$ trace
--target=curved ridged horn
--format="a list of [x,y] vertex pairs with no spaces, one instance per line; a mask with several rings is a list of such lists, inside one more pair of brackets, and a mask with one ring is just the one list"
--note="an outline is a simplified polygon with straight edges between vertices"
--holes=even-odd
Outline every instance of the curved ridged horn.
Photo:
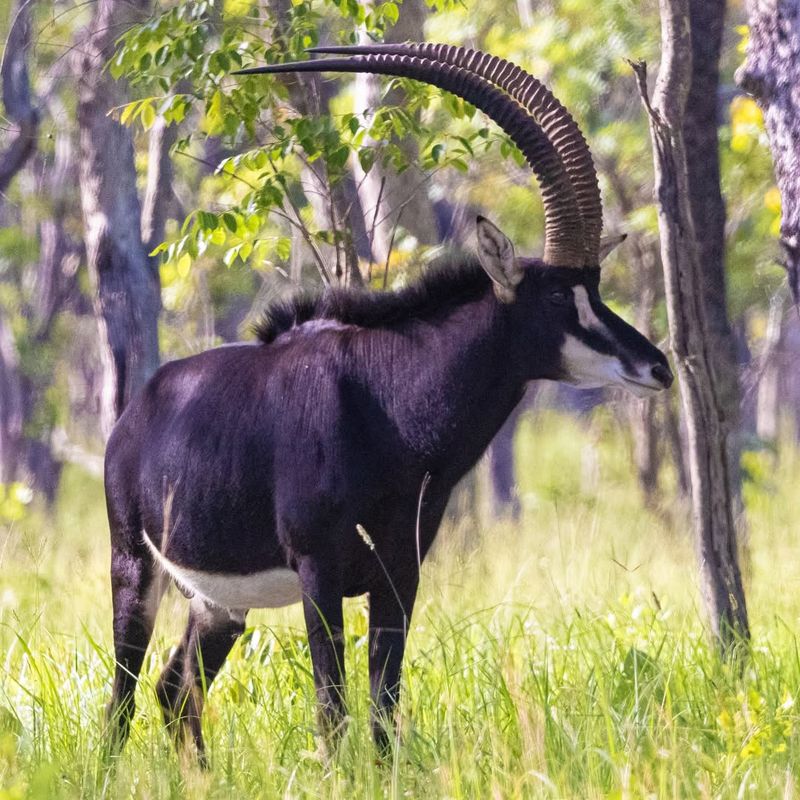
[[424,58],[440,63],[451,64],[468,70],[491,82],[506,92],[533,116],[555,147],[570,178],[583,221],[586,254],[584,261],[587,266],[599,266],[599,246],[602,229],[602,206],[597,177],[589,147],[577,124],[567,110],[540,81],[516,65],[504,59],[477,50],[441,44],[408,42],[395,44],[377,44],[346,46],[320,46],[307,50],[313,53],[360,55],[382,54],[405,55]]
[[434,62],[428,59],[405,55],[379,54],[278,64],[241,70],[234,73],[247,75],[295,72],[365,72],[410,78],[436,86],[457,95],[485,113],[506,132],[525,157],[538,179],[545,212],[545,241],[543,259],[550,266],[582,266],[584,262],[584,236],[582,220],[570,179],[555,148],[540,126],[517,102],[472,71],[453,65]]

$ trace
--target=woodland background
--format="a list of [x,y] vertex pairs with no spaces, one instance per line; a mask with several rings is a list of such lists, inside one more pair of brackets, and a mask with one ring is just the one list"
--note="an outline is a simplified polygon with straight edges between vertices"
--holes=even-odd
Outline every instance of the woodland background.
[[[336,767],[313,756],[313,698],[300,622],[289,612],[257,616],[214,693],[210,716],[212,760],[225,767],[208,779],[176,763],[148,700],[120,771],[110,778],[95,755],[110,674],[110,606],[101,478],[103,445],[117,415],[159,363],[244,338],[268,302],[300,285],[363,284],[377,290],[405,285],[445,248],[471,249],[476,213],[490,216],[525,254],[539,252],[543,219],[534,183],[512,144],[468,104],[426,86],[371,77],[233,78],[231,70],[256,63],[305,58],[304,48],[325,42],[429,40],[479,47],[517,62],[546,82],[577,119],[590,144],[600,176],[607,232],[628,232],[628,239],[603,266],[603,298],[664,348],[668,338],[649,128],[628,59],[657,67],[662,50],[656,0],[506,0],[358,3],[352,0],[0,2],[3,39],[0,147],[0,639],[6,653],[0,693],[0,797],[111,796],[319,796],[397,796],[434,790],[443,796],[748,796],[793,796],[800,762],[800,731],[793,699],[799,689],[796,488],[800,472],[800,325],[782,263],[782,204],[761,109],[738,85],[749,37],[744,3],[691,0],[694,70],[683,124],[708,334],[732,467],[731,487],[755,647],[743,671],[718,660],[706,634],[692,547],[688,446],[677,390],[645,402],[611,391],[581,391],[543,382],[532,386],[524,402],[454,498],[443,541],[426,575],[409,658],[409,711],[416,724],[390,775],[363,759],[367,726],[357,726]],[[356,673],[363,670],[364,612],[351,607]],[[168,621],[145,669],[156,675],[175,637]]]
[[[0,471],[3,484],[23,483],[49,503],[56,497],[62,463],[76,459],[96,471],[104,439],[120,409],[159,362],[250,336],[250,326],[268,301],[293,286],[346,281],[393,288],[411,280],[441,246],[469,248],[475,213],[488,212],[523,252],[536,253],[541,237],[541,211],[531,179],[509,142],[463,102],[418,84],[359,75],[355,80],[307,77],[301,81],[233,78],[228,73],[243,64],[303,56],[306,45],[371,37],[439,40],[477,46],[519,62],[547,81],[583,126],[600,170],[607,230],[629,232],[629,241],[604,271],[605,291],[628,317],[658,340],[666,336],[647,126],[627,59],[659,62],[659,24],[656,3],[485,3],[479,15],[459,3],[294,2],[176,4],[156,13],[148,3],[10,3],[2,15],[13,26],[2,61],[5,110],[0,246]],[[733,81],[748,38],[743,8],[706,4],[695,36],[709,43],[706,84],[692,88],[685,129],[701,227],[701,260],[707,279],[711,335],[721,355],[724,395],[743,447],[775,446],[782,415],[799,430],[800,382],[791,365],[800,347],[796,316],[788,313],[778,245],[780,203],[759,108]],[[630,405],[637,469],[647,502],[657,502],[659,459],[673,460],[682,489],[687,485],[673,401]],[[549,404],[586,409],[604,397],[539,386]],[[496,453],[496,500],[508,502],[511,485],[507,454]],[[720,83],[714,87],[714,41],[721,38]],[[509,430],[494,449],[509,445]]]

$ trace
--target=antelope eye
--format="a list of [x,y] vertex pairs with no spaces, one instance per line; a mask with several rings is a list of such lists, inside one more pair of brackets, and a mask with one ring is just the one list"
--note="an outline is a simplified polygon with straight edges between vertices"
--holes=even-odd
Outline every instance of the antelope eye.
[[569,296],[566,290],[560,289],[556,289],[549,292],[548,298],[553,304],[560,305],[567,305],[569,302]]

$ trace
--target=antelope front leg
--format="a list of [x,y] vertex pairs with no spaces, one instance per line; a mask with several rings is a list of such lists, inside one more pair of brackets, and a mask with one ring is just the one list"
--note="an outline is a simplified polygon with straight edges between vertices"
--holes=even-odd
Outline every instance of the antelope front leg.
[[369,606],[369,668],[372,705],[371,713],[373,738],[380,753],[388,752],[390,745],[390,734],[396,706],[399,701],[401,670],[410,620],[416,593],[417,580],[411,585],[398,581],[395,588],[401,587],[403,591],[397,595],[388,585],[370,593]]
[[319,708],[318,717],[321,732],[328,742],[335,743],[343,731],[346,711],[344,698],[345,678],[344,662],[343,597],[338,576],[330,566],[336,561],[332,558],[305,557],[300,563],[298,571],[303,594],[303,605]]

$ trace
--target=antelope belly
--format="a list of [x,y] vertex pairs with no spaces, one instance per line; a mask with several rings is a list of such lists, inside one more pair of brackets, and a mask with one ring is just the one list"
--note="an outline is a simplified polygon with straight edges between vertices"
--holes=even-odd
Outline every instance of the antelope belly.
[[157,549],[145,533],[144,538],[157,562],[183,589],[216,605],[228,609],[276,608],[290,605],[300,601],[302,597],[298,575],[288,568],[274,568],[243,575],[201,571],[184,567],[169,560]]

